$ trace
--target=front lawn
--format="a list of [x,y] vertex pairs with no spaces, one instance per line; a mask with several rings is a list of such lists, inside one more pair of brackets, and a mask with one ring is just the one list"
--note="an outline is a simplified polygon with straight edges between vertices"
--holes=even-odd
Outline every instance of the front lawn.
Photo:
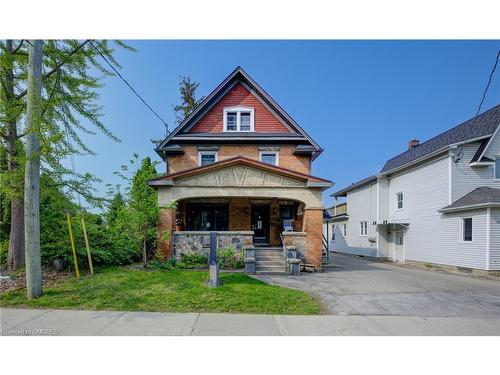
[[218,312],[280,314],[319,314],[321,305],[310,296],[303,292],[266,284],[241,273],[220,273],[223,285],[217,288],[210,288],[205,284],[209,273],[205,271],[187,271],[175,270],[166,272],[154,270],[148,271],[115,267],[101,270],[93,276],[84,276],[79,280],[71,279],[54,286],[45,288],[43,296],[35,300],[29,301],[25,298],[26,293],[24,289],[5,293],[0,296],[0,306],[15,306],[20,307],[74,309],[174,312]]

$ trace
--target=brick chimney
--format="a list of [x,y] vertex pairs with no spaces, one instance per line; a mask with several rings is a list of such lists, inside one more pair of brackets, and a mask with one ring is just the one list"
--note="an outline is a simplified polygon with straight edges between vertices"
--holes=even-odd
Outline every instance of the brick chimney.
[[408,142],[408,150],[410,150],[416,147],[420,144],[420,141],[416,139],[413,139]]

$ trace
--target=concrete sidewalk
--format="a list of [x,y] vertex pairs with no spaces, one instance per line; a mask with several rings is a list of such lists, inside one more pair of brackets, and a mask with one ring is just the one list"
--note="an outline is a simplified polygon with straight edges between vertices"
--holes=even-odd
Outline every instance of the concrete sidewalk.
[[1,335],[126,335],[249,335],[369,335],[500,335],[500,318],[429,317],[389,316],[344,316],[340,315],[304,316],[228,314],[196,313],[113,312],[109,311],[61,310],[41,310],[0,308]]

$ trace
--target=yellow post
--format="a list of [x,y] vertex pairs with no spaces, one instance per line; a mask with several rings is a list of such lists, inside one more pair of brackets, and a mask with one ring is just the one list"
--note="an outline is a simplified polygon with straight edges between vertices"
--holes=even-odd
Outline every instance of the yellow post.
[[90,272],[93,276],[93,267],[91,253],[89,244],[88,239],[85,222],[85,221],[82,215],[81,217],[81,221],[84,237],[87,253],[89,266]]
[[77,260],[75,245],[72,231],[71,220],[70,215],[68,210],[67,215],[68,228],[69,232],[71,245],[74,259],[75,269],[76,277],[79,278],[80,276]]

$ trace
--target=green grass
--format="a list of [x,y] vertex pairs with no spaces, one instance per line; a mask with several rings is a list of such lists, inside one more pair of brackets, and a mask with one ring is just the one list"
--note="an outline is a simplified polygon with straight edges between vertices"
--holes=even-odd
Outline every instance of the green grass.
[[0,296],[0,306],[11,306],[37,308],[108,310],[174,312],[220,312],[243,313],[284,314],[319,314],[321,305],[314,298],[303,292],[266,284],[241,273],[221,273],[222,287],[210,288],[205,284],[209,274],[205,271],[152,271],[134,270],[116,267],[101,270],[93,276],[83,276],[80,280],[72,279],[44,289],[44,295],[35,300],[27,301],[25,289],[6,293]]

